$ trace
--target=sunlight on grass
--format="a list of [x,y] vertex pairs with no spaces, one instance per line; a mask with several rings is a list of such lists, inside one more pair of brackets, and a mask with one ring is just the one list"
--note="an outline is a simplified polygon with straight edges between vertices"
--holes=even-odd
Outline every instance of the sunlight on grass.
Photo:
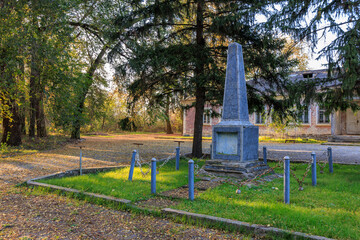
[[[130,200],[141,200],[151,197],[150,191],[151,189],[151,179],[150,172],[144,177],[137,166],[134,170],[133,181],[128,181],[129,171],[129,167],[124,168],[114,171],[102,173],[56,179],[43,180],[42,182],[54,185],[77,189],[83,191],[97,193]],[[187,160],[181,158],[180,165],[180,170],[175,172],[175,161],[169,161],[163,168],[159,169],[159,173],[156,177],[157,186],[157,193],[177,188],[188,183],[187,168],[188,170]],[[143,167],[143,171],[147,173],[147,166]],[[200,166],[204,162],[199,162]]]
[[[234,185],[224,184],[214,189],[209,190],[198,196],[194,202],[187,201],[183,201],[174,208],[182,210],[216,216],[252,223],[267,225],[280,228],[340,239],[360,239],[360,184],[360,166],[348,166],[334,165],[334,174],[325,173],[323,174],[318,173],[318,184],[315,188],[311,186],[311,176],[309,175],[305,180],[303,191],[299,191],[297,183],[292,177],[291,184],[290,206],[283,203],[283,179],[277,179],[272,182],[250,188],[245,186],[241,190],[241,194],[236,194]],[[299,165],[295,174],[300,176],[305,172],[306,165]],[[281,168],[276,171],[281,172]]]
[[[290,205],[283,204],[283,178],[278,178],[271,182],[266,182],[262,185],[249,187],[245,186],[241,187],[241,194],[235,194],[236,187],[226,183],[206,191],[198,195],[193,202],[185,199],[173,208],[181,210],[237,220],[254,224],[260,224],[295,231],[339,239],[360,239],[360,166],[335,165],[333,174],[328,173],[327,168],[324,174],[320,174],[320,170],[318,167],[318,183],[316,187],[311,186],[311,173],[305,178],[303,191],[298,191],[298,184],[291,175]],[[128,179],[129,168],[124,168],[116,171],[43,181],[50,184],[73,188],[88,192],[92,192],[136,201],[150,198],[150,173],[144,177],[138,168],[135,169],[132,183]],[[157,176],[157,192],[171,190],[187,184],[187,160],[181,159],[180,171],[175,171],[175,162],[171,161],[162,168]],[[291,163],[292,167],[296,166],[295,174],[301,178],[307,165]],[[282,173],[283,168],[277,168],[276,173]],[[203,161],[198,165],[204,165]],[[271,167],[276,163],[270,163]],[[147,171],[145,166],[143,171]]]
[[315,140],[317,139],[299,138],[292,138],[288,139],[280,138],[274,138],[267,136],[260,136],[259,138],[259,142],[270,142],[285,143],[286,140],[294,140],[296,144],[297,143],[324,143],[327,141]]

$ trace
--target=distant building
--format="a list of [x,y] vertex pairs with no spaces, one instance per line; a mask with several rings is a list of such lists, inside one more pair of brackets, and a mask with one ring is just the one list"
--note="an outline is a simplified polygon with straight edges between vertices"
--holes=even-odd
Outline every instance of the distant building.
[[[309,106],[308,109],[298,116],[298,120],[299,124],[287,128],[286,132],[288,136],[316,136],[320,137],[331,136],[329,140],[336,141],[360,141],[360,113],[355,113],[350,109],[343,111],[334,112],[327,116],[325,109],[322,109],[315,103]],[[249,115],[250,120],[254,125],[259,126],[259,134],[272,136],[275,135],[279,135],[272,126],[272,118],[264,114],[255,112]],[[216,117],[211,117],[211,110],[221,114],[221,106],[215,107],[211,107],[210,104],[206,104],[203,120],[203,136],[211,136],[212,132],[212,126],[220,122],[222,116]],[[195,108],[193,107],[184,111],[183,122],[183,135],[192,136],[194,131],[194,126]],[[327,70],[312,70],[310,71],[305,71],[295,72],[289,76],[295,81],[299,81],[310,78],[327,78]],[[191,99],[185,100],[183,104],[189,105],[196,100],[193,98],[189,98]],[[355,101],[360,103],[360,99],[355,99]],[[267,106],[263,107],[267,110]]]

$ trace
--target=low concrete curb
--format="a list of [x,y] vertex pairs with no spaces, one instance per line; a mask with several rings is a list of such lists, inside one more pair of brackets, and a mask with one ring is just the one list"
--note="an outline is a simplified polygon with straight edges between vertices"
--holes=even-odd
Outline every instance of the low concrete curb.
[[[35,181],[47,179],[58,178],[74,176],[76,176],[80,175],[80,170],[78,169],[72,169],[74,170],[70,170],[63,172],[58,172],[53,174],[47,175],[44,176],[31,179],[28,181]],[[91,168],[83,168],[82,171],[83,174],[87,174],[94,173],[110,171],[116,169],[118,169],[126,167],[127,166],[117,166],[115,167],[109,167],[95,168],[97,167]]]
[[131,201],[126,199],[120,199],[113,197],[99,194],[84,192],[75,189],[62,187],[59,186],[42,183],[36,182],[30,180],[26,182],[28,185],[33,186],[49,188],[62,191],[64,192],[68,192],[73,193],[82,194],[86,196],[97,198],[100,198],[108,201],[122,204],[127,205],[131,203]]
[[[325,240],[329,240],[329,238],[321,237],[298,232],[293,232],[281,229],[254,224],[250,224],[245,222],[222,218],[207,215],[192,213],[188,212],[169,208],[165,208],[161,210],[164,215],[173,216],[185,216],[189,220],[196,220],[209,223],[212,223],[230,226],[240,231],[254,232],[256,234],[271,234],[281,236],[290,236],[294,239],[302,239]],[[26,182],[27,185],[32,186],[48,188],[58,190],[65,192],[80,194],[91,197],[95,198],[99,198],[107,201],[117,203],[123,205],[127,207],[133,207],[131,200],[117,198],[109,196],[87,192],[83,192],[79,190],[48,184],[37,182],[35,181],[53,178],[59,178],[79,175],[79,169],[69,170],[70,171],[61,172],[32,179]],[[119,167],[91,168],[83,169],[83,173],[92,173],[108,171],[125,167],[127,166],[121,166]]]
[[185,217],[189,220],[195,220],[204,222],[220,224],[224,225],[225,224],[241,231],[253,232],[256,234],[271,234],[281,236],[279,235],[286,236],[290,236],[294,239],[301,239],[324,240],[330,240],[332,239],[320,236],[311,235],[299,232],[294,232],[272,227],[268,227],[261,225],[255,224],[251,224],[244,222],[228,219],[217,217],[207,215],[192,213],[184,211],[169,208],[165,208],[161,210],[165,215],[174,216],[180,216]]
[[342,142],[328,142],[324,143],[321,143],[321,145],[325,145],[336,146],[360,146],[360,143],[343,142]]
[[[109,196],[98,194],[86,192],[74,189],[48,184],[37,182],[35,181],[54,178],[58,178],[74,176],[78,176],[80,173],[79,169],[73,169],[75,170],[71,170],[48,175],[45,176],[32,179],[26,182],[27,185],[32,186],[42,187],[49,188],[66,192],[79,194],[83,194],[83,195],[95,198],[100,198],[108,201],[125,205],[127,205],[131,204],[131,201],[126,199],[121,199]],[[118,167],[112,167],[94,168],[90,168],[82,169],[83,174],[87,174],[91,173],[102,172],[108,171],[116,169],[124,168],[126,166],[120,166]]]
[[[333,161],[333,164],[344,165],[360,165],[359,163],[349,163],[341,162]],[[309,163],[309,160],[305,161],[307,160],[295,160],[291,161],[291,159],[289,160],[293,163]],[[280,160],[278,159],[267,158],[267,161],[270,162],[277,162]],[[263,158],[259,157],[259,161],[263,161]]]

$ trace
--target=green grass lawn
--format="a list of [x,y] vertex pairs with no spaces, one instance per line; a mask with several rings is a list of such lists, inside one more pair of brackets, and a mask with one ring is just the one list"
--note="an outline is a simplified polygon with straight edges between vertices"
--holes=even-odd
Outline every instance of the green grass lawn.
[[317,139],[300,138],[291,138],[287,139],[281,138],[274,138],[267,136],[260,136],[259,138],[259,142],[270,142],[285,143],[286,140],[292,140],[296,143],[324,143],[327,141],[315,140]]
[[[242,221],[255,224],[259,224],[338,239],[360,239],[360,166],[338,165],[334,164],[334,174],[327,173],[320,174],[318,169],[318,184],[315,188],[311,186],[311,172],[305,179],[303,192],[298,190],[298,184],[291,175],[291,183],[290,205],[283,204],[283,178],[249,188],[245,186],[241,188],[241,194],[235,194],[236,186],[225,184],[208,190],[198,195],[193,202],[185,199],[172,208]],[[136,167],[132,183],[128,179],[129,168],[125,168],[110,172],[42,181],[46,183],[73,188],[88,192],[92,192],[136,201],[153,197],[150,193],[150,173],[145,178]],[[179,187],[187,184],[187,160],[181,159],[180,171],[174,171],[175,163],[171,161],[161,169],[157,177],[157,193]],[[296,174],[300,177],[305,171],[306,165],[291,163],[292,167],[296,166]],[[279,173],[283,172],[282,167],[275,170]],[[204,164],[203,160],[199,165]]]
[[[246,187],[242,187],[240,195],[235,193],[236,187],[228,184],[225,184],[205,192],[196,198],[194,202],[185,200],[175,207],[177,209],[248,222],[276,227],[284,229],[302,232],[339,239],[360,239],[360,166],[354,166],[334,165],[334,172],[331,176],[328,172],[323,174],[318,173],[318,184],[315,188],[311,186],[311,172],[306,179],[303,192],[298,190],[298,184],[291,175],[291,182],[290,205],[283,204],[283,179],[276,179],[275,181],[251,188]],[[305,173],[305,166],[298,165],[296,172],[297,176]],[[277,172],[282,172],[282,169],[277,169]]]
[[[150,172],[144,177],[137,166],[134,170],[133,181],[128,181],[129,171],[129,167],[113,171],[96,174],[91,174],[79,176],[56,179],[51,179],[39,181],[44,183],[76,189],[86,192],[99,193],[105,195],[136,201],[146,199],[151,197],[151,177]],[[175,172],[175,160],[170,161],[159,170],[159,174],[157,174],[156,179],[157,184],[156,187],[157,193],[177,188],[184,185],[187,185],[188,181],[188,165],[187,160],[181,158],[180,165],[180,170]],[[147,166],[145,166],[143,171],[147,171]],[[200,166],[204,162],[198,162]],[[158,166],[162,164],[159,161]]]
[[22,145],[18,146],[9,146],[3,143],[0,144],[0,157],[6,157],[21,154],[31,154],[36,153],[40,151],[53,149],[64,146],[68,141],[68,140],[65,135],[55,134],[50,134],[46,137],[42,138],[33,138],[23,137],[22,141]]
[[[317,139],[299,138],[291,138],[287,139],[281,138],[274,138],[266,136],[260,136],[259,138],[259,142],[268,142],[285,143],[286,140],[294,140],[295,143],[323,143],[327,141],[315,140]],[[191,136],[159,136],[155,138],[164,139],[193,139],[193,137]],[[201,139],[206,140],[212,140],[212,137],[204,137]]]

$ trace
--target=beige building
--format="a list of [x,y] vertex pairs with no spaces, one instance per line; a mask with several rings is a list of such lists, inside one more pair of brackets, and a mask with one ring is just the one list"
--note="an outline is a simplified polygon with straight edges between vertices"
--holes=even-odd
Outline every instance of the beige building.
[[[325,139],[329,137],[329,140],[334,141],[360,141],[360,113],[355,113],[349,109],[346,111],[340,111],[326,115],[325,109],[321,109],[316,103],[309,105],[308,111],[305,111],[299,116],[297,124],[291,125],[283,129],[279,129],[272,121],[271,117],[258,113],[253,113],[249,115],[250,120],[254,125],[259,126],[259,132],[260,136],[279,136],[286,137],[290,136],[294,137],[299,136],[312,137],[316,137]],[[205,112],[203,120],[203,136],[211,136],[212,132],[212,126],[220,122],[221,117],[211,117],[211,112],[214,111],[221,114],[221,107],[211,107],[208,103],[205,107]],[[183,122],[183,135],[189,136],[193,136],[194,126],[195,108],[191,108],[184,111]],[[291,75],[292,78],[298,81],[302,79],[311,78],[326,78],[327,70],[315,70],[313,71],[308,71],[296,72]],[[190,99],[182,103],[185,105],[190,105],[195,99]]]

